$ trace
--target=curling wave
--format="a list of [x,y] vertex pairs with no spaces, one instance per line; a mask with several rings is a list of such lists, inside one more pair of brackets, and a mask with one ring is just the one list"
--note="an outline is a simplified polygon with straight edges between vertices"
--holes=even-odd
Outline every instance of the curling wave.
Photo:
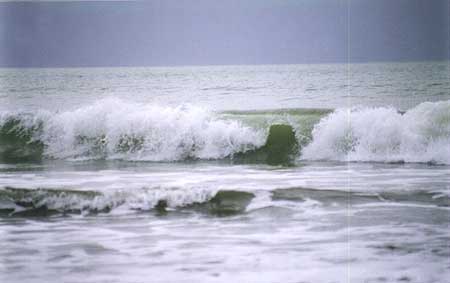
[[0,113],[0,159],[5,160],[38,160],[42,158],[61,159],[114,159],[160,161],[170,161],[190,159],[217,159],[226,157],[238,152],[244,152],[262,146],[264,142],[264,133],[246,126],[236,120],[221,120],[209,112],[197,107],[178,107],[174,108],[151,105],[141,105],[128,103],[118,100],[102,100],[96,104],[71,111],[59,113],[40,112],[31,114],[17,113]]

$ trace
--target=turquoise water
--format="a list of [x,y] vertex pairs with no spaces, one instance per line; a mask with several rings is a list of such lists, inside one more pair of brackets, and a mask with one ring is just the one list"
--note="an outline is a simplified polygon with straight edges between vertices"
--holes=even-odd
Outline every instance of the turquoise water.
[[0,282],[102,282],[348,282],[445,282],[450,274],[449,224],[450,186],[450,81],[448,62],[390,63],[339,65],[230,66],[154,68],[0,69],[0,278]]

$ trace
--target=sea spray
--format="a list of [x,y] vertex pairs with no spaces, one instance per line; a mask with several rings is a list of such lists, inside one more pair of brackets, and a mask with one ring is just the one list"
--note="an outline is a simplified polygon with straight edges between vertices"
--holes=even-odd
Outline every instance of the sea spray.
[[[170,161],[190,159],[217,159],[226,157],[238,152],[243,152],[261,146],[264,142],[264,133],[243,125],[240,121],[220,120],[212,113],[201,108],[192,106],[168,107],[127,103],[119,100],[102,100],[95,104],[70,111],[59,113],[41,113],[33,118],[31,125],[28,116],[24,114],[3,114],[0,122],[3,128],[11,119],[17,120],[15,127],[21,127],[27,131],[27,140],[39,141],[43,145],[45,158],[57,159],[114,159],[156,161]],[[38,130],[32,130],[39,124]]]
[[366,108],[340,109],[325,117],[314,127],[312,134],[313,138],[311,143],[302,150],[301,158],[309,160],[369,161],[386,162],[415,162],[445,164],[450,164],[450,101],[430,103],[430,102],[423,103],[403,114],[392,108]]

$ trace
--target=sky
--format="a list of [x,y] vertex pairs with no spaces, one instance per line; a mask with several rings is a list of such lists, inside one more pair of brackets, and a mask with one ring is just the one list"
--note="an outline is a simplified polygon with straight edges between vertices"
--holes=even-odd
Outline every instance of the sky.
[[450,59],[450,49],[449,36],[450,0],[149,0],[145,1],[0,1],[0,67],[77,67],[100,66],[163,66],[186,65],[277,64],[392,61],[413,61]]

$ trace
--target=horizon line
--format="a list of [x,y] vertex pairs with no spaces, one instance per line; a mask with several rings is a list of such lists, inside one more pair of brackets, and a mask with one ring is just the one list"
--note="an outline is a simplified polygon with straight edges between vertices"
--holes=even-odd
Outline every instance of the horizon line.
[[450,64],[450,58],[445,59],[422,59],[400,60],[360,60],[348,62],[344,61],[316,62],[290,63],[260,63],[242,64],[238,63],[228,64],[184,64],[162,65],[86,65],[54,66],[4,66],[0,65],[0,69],[70,69],[93,68],[163,68],[173,68],[206,67],[247,66],[268,66],[287,65],[285,66],[294,65],[323,65],[366,64],[389,63],[421,63],[446,62]]

